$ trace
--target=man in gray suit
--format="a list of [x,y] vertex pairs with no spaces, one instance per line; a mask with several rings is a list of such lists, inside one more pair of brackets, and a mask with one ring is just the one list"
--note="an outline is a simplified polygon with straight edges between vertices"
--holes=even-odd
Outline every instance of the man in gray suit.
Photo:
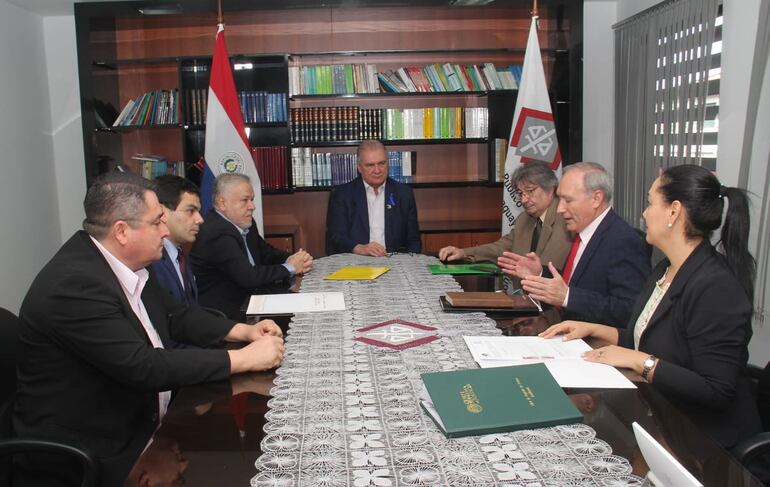
[[[542,262],[552,262],[556,268],[561,269],[564,265],[572,243],[572,236],[566,231],[564,219],[555,212],[559,202],[556,192],[558,181],[554,173],[546,163],[536,161],[520,165],[512,175],[512,180],[518,198],[524,210],[516,219],[511,231],[495,242],[463,249],[451,246],[440,249],[438,256],[442,261],[451,260],[464,260],[472,262],[485,261],[495,262],[505,251],[524,256],[532,251],[539,256]],[[514,286],[519,287],[518,279],[515,279]]]

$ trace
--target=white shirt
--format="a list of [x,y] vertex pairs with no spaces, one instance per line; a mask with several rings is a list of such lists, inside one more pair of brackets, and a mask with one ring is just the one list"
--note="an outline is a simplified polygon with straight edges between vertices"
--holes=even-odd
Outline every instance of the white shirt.
[[163,244],[166,251],[167,252],[181,284],[183,289],[185,288],[185,282],[180,269],[178,260],[179,248],[174,245],[171,241],[166,238],[163,239]]
[[376,194],[374,188],[365,182],[364,183],[367,198],[369,225],[370,230],[369,235],[369,242],[377,242],[386,248],[385,235],[385,182],[380,186]]
[[[581,241],[576,252],[572,267],[572,275],[578,266],[578,264],[590,240],[595,233],[598,227],[611,209],[611,207],[608,207],[597,217],[582,230],[579,234]],[[566,307],[568,305],[569,295],[569,287],[568,287],[562,307]]]
[[[125,295],[134,313],[139,319],[153,347],[163,349],[163,344],[156,330],[152,324],[141,299],[141,294],[149,276],[148,271],[144,268],[134,272],[113,255],[97,240],[91,237],[91,239],[102,254],[118,280]],[[171,395],[171,391],[162,391],[158,393],[159,418],[163,417],[167,410]]]

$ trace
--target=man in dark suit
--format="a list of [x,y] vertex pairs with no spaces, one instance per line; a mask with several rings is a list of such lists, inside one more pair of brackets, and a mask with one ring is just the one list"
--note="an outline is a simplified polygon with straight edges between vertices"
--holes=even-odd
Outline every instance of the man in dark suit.
[[253,201],[255,195],[249,177],[242,174],[222,173],[215,181],[213,193],[213,209],[207,213],[191,252],[190,258],[197,280],[200,304],[220,310],[231,318],[238,319],[242,314],[240,310],[246,299],[260,287],[290,278],[297,274],[303,274],[311,271],[313,258],[302,249],[291,255],[269,245],[260,235],[252,216],[255,207]]
[[198,302],[198,293],[194,275],[187,261],[183,246],[192,244],[195,240],[202,222],[200,196],[197,186],[185,178],[172,175],[165,175],[154,179],[154,189],[164,211],[169,234],[163,241],[163,249],[161,259],[151,264],[151,269],[161,286],[165,289],[179,302],[189,305]]
[[388,157],[385,147],[377,140],[365,140],[359,147],[357,153],[357,165],[360,176],[350,182],[336,187],[330,197],[327,218],[327,250],[329,254],[351,252],[357,254],[379,257],[384,256],[389,252],[421,252],[421,244],[415,199],[411,187],[388,178]]
[[[130,174],[111,173],[97,179],[86,195],[84,229],[71,237],[39,273],[29,289],[20,309],[18,380],[13,427],[18,436],[54,440],[87,449],[97,458],[101,472],[100,486],[121,486],[132,464],[146,446],[166,410],[172,390],[189,384],[224,379],[232,373],[270,369],[280,364],[284,352],[280,329],[269,319],[253,326],[212,316],[195,306],[188,307],[174,301],[144,268],[162,255],[162,239],[168,234],[165,216],[149,181]],[[15,471],[16,485],[33,486],[78,485],[76,467],[49,455],[26,455]],[[184,349],[168,349],[172,340],[207,346],[223,340],[250,342],[240,350]]]
[[557,192],[559,203],[557,211],[564,219],[567,229],[576,235],[561,275],[552,263],[547,263],[551,276],[542,275],[541,260],[534,254],[522,255],[506,252],[497,262],[507,273],[522,278],[522,288],[534,298],[561,309],[561,318],[594,322],[622,328],[626,326],[635,300],[650,271],[650,255],[638,234],[611,209],[612,182],[605,169],[597,163],[583,162],[565,167]]

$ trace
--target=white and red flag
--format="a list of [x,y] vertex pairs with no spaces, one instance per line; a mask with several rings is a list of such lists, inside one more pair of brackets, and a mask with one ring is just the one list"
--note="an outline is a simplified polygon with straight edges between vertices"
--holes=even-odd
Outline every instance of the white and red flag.
[[519,165],[533,161],[543,161],[549,164],[552,169],[558,170],[562,162],[558,144],[553,116],[545,78],[537,33],[537,17],[533,15],[526,49],[518,94],[515,107],[509,144],[505,164],[505,181],[503,190],[502,235],[507,234],[511,230],[514,220],[521,210],[520,204],[517,200],[511,176]]
[[261,235],[264,235],[261,184],[255,163],[252,157],[233,77],[232,70],[226,46],[224,32],[224,24],[220,22],[216,36],[215,49],[211,69],[206,118],[205,147],[204,157],[206,162],[201,184],[201,199],[205,208],[210,208],[214,177],[222,173],[242,173],[250,177],[255,192],[253,217]]

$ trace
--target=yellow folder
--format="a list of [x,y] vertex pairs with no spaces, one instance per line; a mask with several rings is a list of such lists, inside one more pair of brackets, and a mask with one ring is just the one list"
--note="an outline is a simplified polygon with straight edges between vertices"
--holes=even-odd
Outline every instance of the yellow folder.
[[357,266],[347,266],[349,267],[344,267],[333,273],[326,276],[324,279],[329,280],[368,280],[375,279],[390,270],[390,267],[379,267]]

